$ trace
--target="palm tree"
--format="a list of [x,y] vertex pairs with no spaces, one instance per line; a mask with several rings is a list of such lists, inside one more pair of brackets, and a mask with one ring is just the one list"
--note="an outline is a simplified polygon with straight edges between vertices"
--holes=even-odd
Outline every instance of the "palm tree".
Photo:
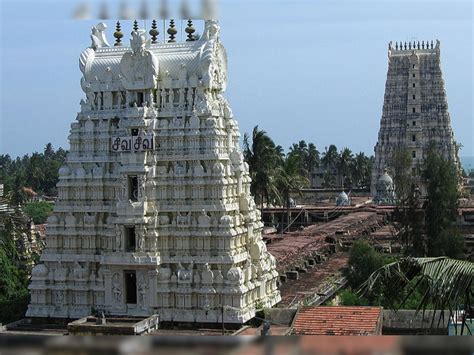
[[311,175],[313,170],[319,166],[320,162],[320,154],[316,147],[314,143],[309,143],[308,146],[306,161],[306,165],[307,169]]
[[352,151],[348,148],[344,148],[341,152],[338,159],[337,166],[338,174],[342,176],[341,181],[342,188],[346,187],[345,186],[346,181],[347,179],[348,184],[351,184],[351,169],[352,165],[353,155]]
[[367,187],[370,183],[371,168],[370,159],[363,152],[359,152],[361,153],[356,154],[353,160],[352,171],[352,176],[357,187]]
[[306,160],[308,153],[308,147],[305,141],[303,140],[302,140],[297,143],[298,144],[294,143],[289,149],[289,153],[288,154],[294,162],[297,160],[297,164],[300,172],[303,175],[307,175],[308,173],[306,166]]
[[272,140],[265,131],[258,129],[258,126],[255,126],[252,133],[251,142],[247,132],[244,136],[243,142],[244,146],[244,157],[249,166],[249,172],[252,179],[251,187],[251,191],[255,198],[260,201],[261,208],[263,208],[264,200],[266,199],[268,203],[275,189],[273,175],[276,167],[281,159],[282,150],[281,147],[277,148]]
[[281,166],[277,168],[276,175],[276,186],[278,190],[278,198],[281,204],[285,206],[287,210],[287,229],[290,223],[289,217],[290,209],[290,200],[291,194],[296,193],[301,195],[301,189],[309,185],[309,180],[305,176],[301,174],[299,167],[299,157],[288,153]]
[[[398,261],[383,266],[370,275],[368,279],[360,288],[358,292],[365,294],[374,294],[381,284],[386,291],[388,298],[395,299],[402,294],[406,294],[400,303],[401,307],[414,291],[422,285],[424,290],[422,298],[417,308],[417,313],[421,310],[425,311],[428,306],[433,306],[432,326],[435,319],[436,310],[449,310],[451,316],[455,311],[462,309],[466,312],[470,310],[471,300],[473,293],[474,263],[469,261],[452,259],[443,256],[430,258],[404,258]],[[466,323],[464,318],[461,333]],[[440,320],[445,312],[440,312]],[[406,293],[400,292],[406,289]]]
[[25,174],[26,183],[30,185],[35,191],[39,191],[41,188],[41,184],[44,179],[45,175],[44,168],[44,155],[34,152],[28,162]]
[[339,156],[336,145],[330,145],[329,148],[326,147],[325,151],[322,156],[321,161],[322,164],[324,168],[333,170],[336,169],[338,158],[339,160]]

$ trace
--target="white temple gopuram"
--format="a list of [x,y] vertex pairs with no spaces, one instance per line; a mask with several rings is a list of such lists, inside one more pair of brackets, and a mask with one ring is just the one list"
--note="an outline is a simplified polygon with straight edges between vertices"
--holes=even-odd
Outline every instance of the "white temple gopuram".
[[238,125],[225,98],[227,63],[226,52],[219,38],[218,21],[207,20],[200,39],[194,37],[192,23],[187,24],[188,41],[180,43],[174,42],[174,24],[167,30],[172,39],[158,43],[152,26],[151,38],[135,23],[129,47],[120,45],[122,34],[118,24],[115,46],[109,46],[105,35],[106,25],[100,24],[92,28],[92,45],[80,54],[81,85],[86,97],[81,103],[81,110],[72,124],[69,138],[70,150],[66,164],[59,169],[58,197],[53,214],[48,220],[46,245],[39,264],[33,269],[30,287],[31,299],[27,317],[79,318],[97,311],[119,316],[146,316],[157,313],[162,321],[217,323],[222,321],[222,308],[225,323],[243,323],[255,316],[256,308],[274,306],[280,299],[274,257],[269,254],[261,237],[263,224],[250,192],[250,178],[240,150]]

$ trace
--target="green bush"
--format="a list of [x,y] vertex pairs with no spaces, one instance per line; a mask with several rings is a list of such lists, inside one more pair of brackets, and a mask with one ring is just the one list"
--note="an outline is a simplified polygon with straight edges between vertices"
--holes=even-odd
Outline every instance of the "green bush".
[[53,204],[49,202],[40,201],[42,202],[32,202],[27,204],[24,209],[25,213],[31,218],[35,224],[41,224],[46,223],[46,220],[53,210]]
[[0,323],[7,324],[18,320],[24,317],[30,300],[29,294],[27,290],[23,291],[14,297],[13,296],[7,299],[0,299]]
[[358,295],[350,289],[347,289],[342,291],[339,295],[340,301],[339,301],[341,305],[346,306],[365,306],[369,305],[369,302],[364,298]]
[[366,242],[362,241],[357,241],[353,243],[350,253],[348,263],[348,268],[345,274],[352,289],[356,289],[376,270],[384,265],[385,261],[382,255],[378,253],[375,249]]

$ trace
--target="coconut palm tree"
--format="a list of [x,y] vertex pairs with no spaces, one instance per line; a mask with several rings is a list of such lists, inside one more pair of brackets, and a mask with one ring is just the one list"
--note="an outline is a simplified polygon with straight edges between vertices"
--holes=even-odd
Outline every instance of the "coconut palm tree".
[[276,185],[278,192],[278,199],[281,204],[286,207],[287,223],[287,227],[289,226],[290,198],[292,194],[296,194],[301,195],[301,189],[309,185],[309,179],[305,176],[301,174],[299,163],[299,157],[296,155],[288,154],[281,166],[278,167],[276,171]]
[[252,179],[251,188],[252,193],[263,208],[265,198],[268,203],[275,190],[274,179],[274,172],[278,164],[281,160],[281,147],[277,148],[272,140],[265,131],[259,130],[258,126],[254,126],[251,139],[248,134],[244,134],[243,144],[244,146],[244,157],[249,166],[249,172]]
[[337,162],[337,166],[338,174],[342,176],[341,183],[342,187],[344,188],[347,182],[350,186],[352,177],[351,176],[351,169],[352,165],[353,155],[352,151],[348,148],[344,148],[339,154],[339,158]]
[[316,147],[314,143],[309,143],[308,146],[306,161],[306,166],[308,171],[311,177],[311,175],[312,171],[319,166],[320,162],[320,154]]
[[366,187],[370,185],[371,171],[371,162],[370,158],[366,156],[363,152],[359,152],[361,153],[356,154],[353,160],[352,169],[352,175],[354,182],[357,187]]
[[315,144],[311,143],[307,144],[303,139],[297,143],[293,144],[289,149],[289,155],[299,159],[299,163],[300,169],[301,174],[307,176],[310,180],[313,171],[319,164],[320,161],[319,152],[316,147]]
[[[358,292],[362,294],[372,294],[381,288],[387,298],[396,300],[399,295],[405,295],[399,304],[401,307],[414,291],[422,285],[423,295],[416,312],[425,311],[428,306],[433,308],[432,326],[435,320],[436,310],[448,310],[452,316],[458,310],[470,311],[473,292],[474,262],[444,257],[420,258],[404,258],[398,261],[383,266],[370,275],[367,281],[362,284]],[[461,333],[465,330],[465,320],[464,318]],[[438,323],[444,313],[440,312]]]
[[339,158],[339,154],[338,153],[337,148],[335,145],[331,145],[328,147],[326,147],[325,151],[322,155],[321,162],[324,168],[329,169],[335,169]]

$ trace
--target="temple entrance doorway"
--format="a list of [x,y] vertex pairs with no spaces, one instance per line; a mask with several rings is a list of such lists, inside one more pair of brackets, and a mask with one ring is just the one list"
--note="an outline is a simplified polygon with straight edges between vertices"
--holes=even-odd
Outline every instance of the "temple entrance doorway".
[[129,304],[136,304],[137,302],[137,291],[136,276],[136,272],[134,271],[125,271],[124,276],[125,274],[125,291],[126,303]]

